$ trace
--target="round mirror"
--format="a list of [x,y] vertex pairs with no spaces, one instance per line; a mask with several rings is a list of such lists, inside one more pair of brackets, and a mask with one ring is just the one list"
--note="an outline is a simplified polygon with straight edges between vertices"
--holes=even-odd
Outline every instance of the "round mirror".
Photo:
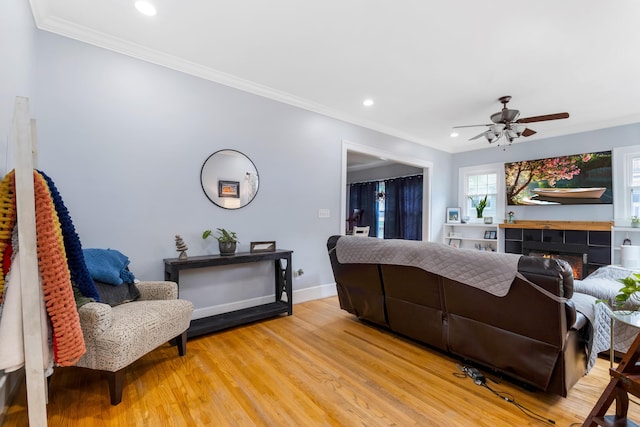
[[208,199],[218,206],[227,209],[237,209],[245,206],[251,202],[258,192],[259,178],[257,170],[253,162],[244,154],[235,150],[225,149],[216,152],[209,156],[204,163],[201,170],[201,185]]

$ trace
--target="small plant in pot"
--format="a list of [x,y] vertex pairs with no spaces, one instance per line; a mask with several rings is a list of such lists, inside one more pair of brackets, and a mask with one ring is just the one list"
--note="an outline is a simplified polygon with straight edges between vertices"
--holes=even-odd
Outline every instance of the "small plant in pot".
[[637,228],[640,227],[640,217],[638,216],[632,216],[631,219],[631,225],[633,228]]
[[[238,241],[236,233],[232,231],[228,231],[223,228],[216,228],[218,236],[213,236],[217,241],[218,239],[220,255],[226,256],[227,255],[234,255]],[[213,235],[213,232],[210,230],[205,230],[202,235],[202,238],[205,239]]]
[[488,195],[485,195],[484,198],[476,201],[476,200],[473,196],[469,196],[469,198],[472,202],[472,206],[476,209],[477,217],[478,218],[482,218],[484,209],[486,208],[488,203],[487,198],[488,200]]

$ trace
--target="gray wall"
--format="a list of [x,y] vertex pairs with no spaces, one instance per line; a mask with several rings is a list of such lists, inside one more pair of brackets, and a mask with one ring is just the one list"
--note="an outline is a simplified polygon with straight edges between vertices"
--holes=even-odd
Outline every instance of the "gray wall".
[[9,170],[13,169],[12,156],[10,152],[7,156],[8,142],[12,126],[15,96],[32,96],[33,74],[35,59],[35,42],[36,32],[28,2],[24,0],[7,0],[0,3],[0,67],[0,174],[4,175]]
[[[501,163],[583,153],[588,152],[607,151],[617,147],[640,144],[640,124],[632,124],[559,137],[528,141],[524,138],[518,143],[505,148],[501,147],[491,147],[486,149],[456,154],[453,157],[453,166],[451,170],[451,180],[454,184],[454,189],[458,189],[458,169],[462,167],[492,163]],[[560,206],[510,206],[507,210],[513,210],[517,219],[526,220],[545,220],[608,221],[613,220],[613,205],[564,205]],[[454,190],[449,201],[453,207],[457,203],[457,192]]]
[[[340,232],[342,140],[433,162],[435,175],[449,176],[451,155],[284,104],[49,33],[39,31],[37,41],[36,95],[41,168],[53,178],[72,216],[84,247],[108,247],[120,250],[132,259],[131,270],[141,279],[163,278],[163,258],[176,257],[174,234],[182,234],[191,255],[218,253],[215,240],[201,241],[202,230],[220,227],[236,231],[241,242],[239,250],[247,250],[251,241],[276,240],[278,247],[294,250],[293,269],[303,268],[305,274],[294,280],[294,297],[323,286],[335,292],[326,250],[326,237]],[[199,170],[210,153],[225,148],[240,150],[253,160],[260,175],[260,189],[254,202],[240,210],[224,210],[210,203],[200,188]],[[261,267],[254,269],[220,269],[185,274],[180,296],[195,301],[198,318],[206,307],[260,298],[272,292],[271,275]],[[445,183],[432,191],[436,224],[443,223],[446,201],[452,189]],[[330,209],[331,218],[318,218],[318,209]]]

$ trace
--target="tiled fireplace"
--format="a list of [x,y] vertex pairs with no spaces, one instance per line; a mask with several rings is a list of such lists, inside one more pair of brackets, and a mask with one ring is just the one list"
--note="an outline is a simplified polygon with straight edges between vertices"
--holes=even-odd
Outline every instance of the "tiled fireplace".
[[527,221],[514,224],[502,224],[500,228],[504,228],[504,252],[535,256],[564,259],[572,266],[575,278],[580,279],[585,277],[599,267],[611,264],[611,224],[607,222],[601,223],[597,222],[543,221]]

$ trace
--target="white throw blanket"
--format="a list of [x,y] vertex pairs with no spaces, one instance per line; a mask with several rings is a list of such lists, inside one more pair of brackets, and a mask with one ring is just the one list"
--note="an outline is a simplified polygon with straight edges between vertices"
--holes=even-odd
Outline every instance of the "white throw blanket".
[[[600,268],[583,280],[574,280],[574,292],[588,295],[592,297],[591,308],[586,304],[576,305],[577,309],[591,320],[594,329],[593,346],[593,354],[610,349],[611,311],[606,302],[595,303],[598,300],[612,302],[623,286],[618,280],[629,276],[637,271],[615,266],[605,266]],[[640,329],[618,322],[614,322],[614,350],[625,353],[634,340]],[[630,301],[622,307],[625,309],[636,310],[640,307],[636,302]],[[589,312],[593,313],[593,317],[590,317]],[[576,294],[574,294],[574,300],[576,300]]]
[[[20,253],[16,252],[6,279],[6,290],[0,320],[0,366],[0,371],[12,372],[24,366],[25,360],[24,353],[21,290]],[[40,312],[33,315],[40,315],[42,320],[42,344],[45,375],[49,376],[52,372],[53,360],[50,352],[48,319],[43,296],[41,296]],[[41,283],[38,289],[42,289]]]

